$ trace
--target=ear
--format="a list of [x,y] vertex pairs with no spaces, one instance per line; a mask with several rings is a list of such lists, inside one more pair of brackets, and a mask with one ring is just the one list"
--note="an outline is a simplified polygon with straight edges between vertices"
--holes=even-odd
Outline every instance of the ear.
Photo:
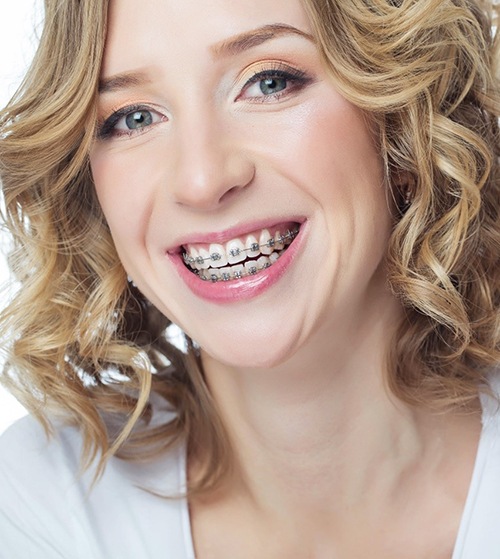
[[408,171],[398,170],[391,173],[391,186],[395,203],[401,215],[403,215],[409,208],[414,198],[415,194],[416,182],[414,176]]

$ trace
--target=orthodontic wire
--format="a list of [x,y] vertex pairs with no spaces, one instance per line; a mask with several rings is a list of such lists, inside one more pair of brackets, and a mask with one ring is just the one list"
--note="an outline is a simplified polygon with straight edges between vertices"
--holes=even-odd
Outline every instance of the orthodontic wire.
[[[276,243],[283,244],[288,240],[289,241],[293,240],[298,234],[299,230],[298,229],[294,231],[287,230],[286,234],[280,236],[277,240],[272,237],[264,244],[253,243],[249,248],[240,249],[238,248],[229,250],[230,256],[235,257],[244,252],[255,252],[261,248],[266,247],[273,248]],[[219,260],[223,257],[219,253],[215,252],[207,257],[203,257],[199,256],[195,258],[190,256],[186,253],[184,253],[183,258],[186,264],[203,264],[204,262],[209,260],[214,262]]]

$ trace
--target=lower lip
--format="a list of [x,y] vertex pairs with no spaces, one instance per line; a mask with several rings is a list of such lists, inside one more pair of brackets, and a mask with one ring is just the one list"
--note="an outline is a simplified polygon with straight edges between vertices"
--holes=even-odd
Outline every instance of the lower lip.
[[231,303],[250,299],[258,296],[278,282],[285,274],[302,246],[306,228],[303,222],[297,236],[277,261],[273,265],[253,276],[249,276],[236,280],[212,282],[200,279],[197,275],[187,269],[179,253],[167,255],[175,266],[181,278],[195,295],[206,300],[217,303]]

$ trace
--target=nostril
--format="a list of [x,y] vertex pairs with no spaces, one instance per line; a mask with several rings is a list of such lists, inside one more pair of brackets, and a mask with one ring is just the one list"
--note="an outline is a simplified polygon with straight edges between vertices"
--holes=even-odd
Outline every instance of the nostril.
[[253,182],[254,174],[253,166],[251,164],[247,169],[238,168],[233,164],[229,168],[213,169],[209,173],[210,169],[200,170],[192,169],[177,181],[174,190],[175,199],[178,204],[204,210],[211,210],[215,209],[222,203],[228,202],[248,187]]
[[246,187],[246,185],[244,186],[235,186],[230,189],[224,193],[220,199],[220,202],[226,202],[230,201],[233,197],[239,194],[242,189],[243,191]]

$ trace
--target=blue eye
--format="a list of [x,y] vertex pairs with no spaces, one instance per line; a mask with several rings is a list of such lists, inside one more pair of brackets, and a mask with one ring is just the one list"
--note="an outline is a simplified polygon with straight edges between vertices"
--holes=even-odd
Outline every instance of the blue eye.
[[278,100],[281,96],[290,94],[296,91],[299,91],[313,81],[312,77],[308,76],[303,72],[299,70],[279,65],[279,67],[273,68],[259,72],[254,75],[247,81],[239,98],[258,101],[267,101]]
[[153,117],[150,111],[142,109],[129,114],[125,117],[125,121],[126,127],[130,130],[134,130],[146,127],[153,123]]
[[274,78],[267,78],[260,81],[259,84],[261,92],[265,95],[269,95],[286,89],[287,85],[287,80],[282,77],[276,77]]
[[148,128],[167,119],[156,111],[143,106],[129,106],[118,110],[112,114],[98,127],[97,136],[100,139],[106,139],[115,136],[129,136],[143,132]]

